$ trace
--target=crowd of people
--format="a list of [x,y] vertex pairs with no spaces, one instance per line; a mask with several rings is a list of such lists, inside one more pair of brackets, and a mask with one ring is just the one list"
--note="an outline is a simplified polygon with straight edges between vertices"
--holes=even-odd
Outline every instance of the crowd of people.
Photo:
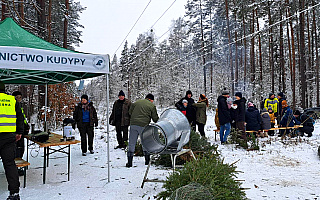
[[[299,129],[294,131],[294,134],[302,136],[306,133],[309,138],[314,130],[314,111],[309,111],[301,114],[298,110],[293,111],[288,104],[285,96],[282,92],[278,93],[278,98],[272,92],[260,105],[260,112],[254,103],[245,99],[241,92],[236,92],[233,98],[225,88],[217,99],[217,105],[215,119],[215,123],[220,132],[220,141],[222,145],[228,143],[228,137],[233,127],[243,140],[247,140],[248,132],[252,132],[263,137],[270,135],[275,135],[274,126],[287,127],[279,130],[279,137],[288,134],[287,128],[299,124],[303,125]],[[0,101],[2,102],[0,108],[0,154],[4,167],[10,193],[8,199],[20,199],[19,194],[19,175],[23,175],[21,171],[16,167],[14,159],[23,157],[24,151],[24,145],[23,136],[29,133],[29,126],[21,104],[22,96],[21,92],[16,91],[11,95],[5,94],[5,89],[4,84],[0,81]],[[142,133],[143,129],[152,121],[156,123],[159,118],[156,107],[154,104],[154,95],[149,94],[143,99],[138,100],[133,103],[125,97],[125,93],[121,90],[118,95],[118,99],[114,102],[111,114],[109,120],[110,125],[115,126],[118,145],[114,149],[124,149],[128,146],[126,167],[133,167],[133,157],[138,136]],[[98,126],[98,119],[96,110],[86,94],[81,96],[81,102],[75,107],[73,118],[76,123],[80,133],[81,139],[81,147],[82,155],[86,156],[88,149],[90,154],[94,154],[93,145],[94,131],[94,127]],[[192,97],[192,93],[189,89],[184,96],[174,106],[185,115],[190,125],[191,129],[195,131],[196,127],[202,137],[206,137],[205,130],[205,125],[207,121],[207,109],[209,105],[208,99],[204,94],[200,94],[197,103]],[[143,151],[145,158],[145,164],[148,165],[150,161],[150,155],[143,147]]]
[[[243,97],[241,92],[235,93],[235,100],[231,97],[228,91],[224,89],[221,96],[218,97],[218,106],[215,118],[216,125],[220,130],[220,140],[222,144],[227,143],[227,138],[230,132],[230,128],[234,128],[242,139],[246,140],[250,132],[254,133],[257,136],[265,137],[269,135],[273,136],[275,134],[275,130],[279,130],[278,136],[281,137],[285,135],[296,136],[302,136],[306,133],[308,137],[312,136],[314,121],[313,117],[314,113],[312,111],[301,114],[299,110],[292,110],[289,105],[283,92],[279,92],[277,98],[276,98],[274,93],[270,93],[268,97],[260,103],[260,111],[254,103],[248,100],[247,109],[245,107],[247,100]],[[297,129],[292,128],[296,125],[302,125]],[[275,129],[276,124],[279,129]]]

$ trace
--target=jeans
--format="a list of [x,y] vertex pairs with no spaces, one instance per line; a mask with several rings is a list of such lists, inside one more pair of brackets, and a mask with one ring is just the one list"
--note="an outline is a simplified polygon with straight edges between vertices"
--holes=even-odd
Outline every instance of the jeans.
[[[129,157],[134,155],[136,143],[137,143],[138,136],[141,134],[144,128],[144,127],[139,126],[135,125],[130,125],[129,141],[128,148],[127,156]],[[150,155],[144,148],[142,145],[144,155]]]
[[226,124],[220,126],[220,139],[221,143],[222,143],[227,141],[227,138],[230,133],[231,129],[231,125],[230,123],[226,123]]

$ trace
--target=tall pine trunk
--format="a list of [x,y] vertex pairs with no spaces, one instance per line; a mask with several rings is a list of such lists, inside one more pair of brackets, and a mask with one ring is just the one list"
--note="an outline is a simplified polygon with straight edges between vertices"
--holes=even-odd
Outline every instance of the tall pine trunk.
[[[251,82],[253,85],[254,87],[255,83],[255,52],[254,48],[255,46],[254,35],[254,31],[255,15],[255,10],[254,8],[252,12],[251,27],[250,25],[252,37],[251,36],[251,41],[250,58],[251,72],[250,77],[251,75]],[[252,2],[254,5],[254,0]]]
[[49,0],[48,13],[48,20],[47,24],[48,34],[47,38],[48,36],[48,42],[50,42],[51,44],[52,38],[52,0]]
[[[319,62],[318,47],[317,40],[318,42],[317,31],[316,24],[315,11],[315,7],[313,10],[313,25],[315,46],[316,66],[316,71],[315,69],[316,73],[315,72],[316,80],[316,99],[317,105],[315,106],[319,106],[320,105],[319,96],[319,88],[320,90],[319,83]],[[312,1],[312,5],[316,5],[315,4],[314,0]]]
[[63,47],[66,48],[68,47],[68,43],[67,45],[68,39],[67,41],[68,35],[67,37],[68,33],[67,35],[68,27],[68,21],[67,17],[68,17],[69,4],[69,0],[65,0],[65,7],[66,9],[64,23],[64,32],[63,43]]
[[301,90],[301,104],[302,108],[306,108],[306,87],[307,89],[306,81],[306,77],[305,73],[306,69],[305,50],[305,36],[304,31],[305,27],[304,12],[301,12],[304,10],[305,6],[304,0],[299,0],[299,7],[300,13],[299,18],[300,24],[300,31],[299,29],[300,35],[300,64],[300,72]]
[[243,34],[244,38],[243,38],[244,54],[244,63],[243,61],[244,67],[244,90],[246,89],[247,79],[247,49],[246,34],[246,30],[245,19],[243,15],[242,19],[243,29]]
[[2,2],[1,5],[1,13],[2,11],[1,16],[1,21],[3,21],[6,17],[6,6],[4,2]]
[[[261,36],[259,33],[258,38],[259,54],[259,59],[260,75],[259,79],[260,89],[261,87],[260,92],[260,97],[262,98],[262,94],[263,82],[263,75],[262,73],[263,69],[262,56],[261,41]],[[259,28],[258,13],[256,9],[257,26],[257,31],[259,32]],[[264,99],[260,99],[262,100]]]
[[229,21],[228,4],[228,0],[225,0],[226,13],[227,27],[228,36],[229,50],[229,57],[230,61],[229,62],[231,74],[232,91],[232,95],[234,95],[234,79],[233,62],[232,56],[231,41],[231,37]]
[[271,91],[274,92],[274,83],[275,85],[274,76],[274,64],[273,41],[273,36],[272,29],[271,24],[272,26],[271,11],[271,6],[268,0],[268,20],[270,28],[269,29],[269,61],[271,77]]

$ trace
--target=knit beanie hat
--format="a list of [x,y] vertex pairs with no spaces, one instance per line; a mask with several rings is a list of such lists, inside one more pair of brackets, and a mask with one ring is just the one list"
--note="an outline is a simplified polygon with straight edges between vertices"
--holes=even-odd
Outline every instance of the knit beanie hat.
[[119,96],[125,96],[125,94],[121,89],[118,95]]
[[19,91],[14,91],[12,94],[12,96],[16,96],[15,97],[19,95],[21,95],[23,94]]
[[85,94],[81,96],[81,99],[86,99],[88,102],[88,95]]
[[153,95],[150,93],[148,94],[147,95],[145,98],[146,99],[154,100],[154,95]]
[[282,107],[287,107],[288,105],[287,106],[287,101],[285,100],[283,100],[281,104],[282,104]]
[[278,95],[279,96],[283,98],[284,96],[283,92],[279,92]]
[[182,103],[188,103],[188,102],[185,98],[184,100],[183,98]]
[[274,96],[274,93],[269,93],[269,97],[270,99],[273,94]]
[[188,94],[191,94],[191,98],[192,97],[192,93],[189,89],[186,93],[186,97]]
[[242,93],[240,92],[236,92],[235,95],[236,96],[240,97],[241,99],[242,97]]
[[228,90],[225,88],[224,88],[222,92],[222,95],[226,95],[230,94]]

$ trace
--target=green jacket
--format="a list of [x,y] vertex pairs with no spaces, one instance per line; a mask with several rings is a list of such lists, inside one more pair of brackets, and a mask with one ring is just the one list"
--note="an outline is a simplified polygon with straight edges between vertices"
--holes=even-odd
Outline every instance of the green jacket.
[[135,125],[143,127],[147,126],[150,122],[152,118],[153,122],[157,122],[159,118],[157,112],[156,107],[153,103],[146,99],[141,99],[132,104],[129,110],[130,120],[130,125]]
[[192,104],[192,106],[196,107],[196,122],[203,124],[206,124],[207,118],[206,112],[206,108],[207,106],[205,102],[200,102]]

